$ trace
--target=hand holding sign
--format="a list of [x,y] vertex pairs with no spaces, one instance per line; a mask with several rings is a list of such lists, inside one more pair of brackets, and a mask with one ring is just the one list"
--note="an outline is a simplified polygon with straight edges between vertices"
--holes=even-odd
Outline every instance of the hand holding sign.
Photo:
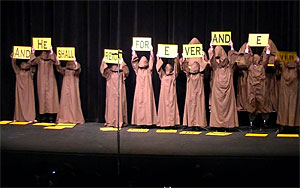
[[266,47],[266,54],[268,54],[269,56],[270,52],[270,48],[269,43]]
[[31,52],[31,53],[35,53],[35,50],[33,46],[32,45]]
[[231,48],[231,50],[234,50],[233,43],[231,40],[229,43],[229,45]]
[[50,51],[50,55],[54,54],[53,53],[53,49],[51,44]]

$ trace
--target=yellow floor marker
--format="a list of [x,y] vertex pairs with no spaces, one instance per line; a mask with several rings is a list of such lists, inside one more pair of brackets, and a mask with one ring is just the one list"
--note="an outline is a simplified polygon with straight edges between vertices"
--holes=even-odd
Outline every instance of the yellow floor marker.
[[169,129],[171,130],[163,129],[158,129],[157,128],[156,133],[177,133],[177,130],[175,130]]
[[182,131],[178,134],[183,135],[199,135],[203,132],[197,131]]
[[44,127],[44,129],[49,130],[59,130],[64,129],[64,127],[58,126],[51,126],[47,127]]
[[39,126],[54,126],[57,124],[53,123],[48,123],[43,122],[39,123],[35,123],[32,125]]
[[4,125],[12,122],[13,121],[0,121],[0,125]]
[[207,135],[205,136],[228,136],[232,134],[233,133],[221,132],[210,132],[205,134]]
[[75,123],[58,123],[57,126],[75,126],[77,124]]
[[145,133],[149,132],[149,129],[139,128],[130,128],[126,131],[128,132],[141,133]]
[[277,134],[277,137],[284,138],[299,138],[299,134]]
[[[108,132],[111,131],[118,131],[118,128],[110,127],[100,127],[100,131]],[[121,131],[121,128],[120,129]]]
[[255,133],[248,133],[244,135],[247,137],[267,137],[268,135],[269,134]]
[[28,122],[13,122],[9,124],[13,125],[26,125],[30,123]]

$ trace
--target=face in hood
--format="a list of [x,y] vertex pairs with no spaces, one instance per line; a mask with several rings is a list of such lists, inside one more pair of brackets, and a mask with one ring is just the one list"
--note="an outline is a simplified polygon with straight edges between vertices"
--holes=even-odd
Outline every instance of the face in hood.
[[72,61],[68,61],[66,65],[66,68],[70,69],[74,69],[75,67],[75,63]]
[[[111,69],[113,72],[117,72],[118,70],[118,65],[117,64],[113,64],[111,65]],[[121,65],[119,70],[121,71]]]
[[29,70],[31,68],[31,64],[30,63],[22,62],[21,61],[20,69],[25,70]]
[[144,56],[143,55],[139,62],[138,66],[141,68],[145,68],[149,66],[149,63],[146,57]]
[[168,63],[167,65],[166,63],[165,70],[166,74],[168,75],[172,74],[174,69],[172,65]]

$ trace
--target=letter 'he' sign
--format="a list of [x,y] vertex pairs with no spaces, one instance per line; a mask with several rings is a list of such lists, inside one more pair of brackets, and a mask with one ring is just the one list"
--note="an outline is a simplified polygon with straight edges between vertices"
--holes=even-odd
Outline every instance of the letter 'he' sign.
[[[121,64],[122,62],[121,63],[122,54],[122,50],[106,49],[104,49],[104,55],[106,64],[107,63],[117,64]],[[118,59],[118,55],[119,53],[119,57]]]
[[212,32],[211,33],[211,40],[213,43],[213,45],[228,45],[230,43],[231,39],[231,31],[222,32],[220,31],[214,31]]
[[16,59],[30,59],[31,49],[31,47],[25,46],[13,46],[13,58]]
[[202,57],[202,52],[203,48],[202,44],[186,44],[184,45],[183,46],[183,55],[185,58],[189,58]]
[[268,45],[269,34],[249,34],[248,41],[248,45],[252,47],[264,47]]
[[173,58],[177,57],[178,51],[178,45],[172,44],[158,44],[158,51],[157,53],[159,57],[164,58]]
[[42,38],[34,37],[32,39],[32,43],[35,50],[50,50],[51,44],[51,38],[47,38],[43,37]]
[[133,50],[138,51],[151,51],[151,45],[152,47],[151,40],[153,40],[149,37],[133,37]]
[[57,47],[57,56],[58,60],[73,61],[75,56],[75,47]]
[[297,58],[297,54],[296,52],[292,52],[278,51],[276,54],[277,57],[280,62],[295,62],[296,56]]

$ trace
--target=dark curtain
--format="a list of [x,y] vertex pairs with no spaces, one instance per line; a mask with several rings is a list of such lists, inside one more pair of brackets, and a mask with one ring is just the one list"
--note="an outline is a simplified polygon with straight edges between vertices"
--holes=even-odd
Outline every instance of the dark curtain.
[[[31,46],[32,37],[51,37],[54,50],[59,46],[75,46],[77,60],[82,64],[82,71],[80,77],[80,86],[82,109],[86,122],[104,122],[105,104],[105,80],[100,74],[99,69],[105,48],[121,48],[124,52],[124,58],[130,69],[130,74],[126,82],[129,123],[131,120],[131,113],[135,88],[135,75],[130,63],[132,39],[133,36],[152,36],[154,51],[156,53],[158,43],[173,43],[179,45],[179,53],[182,53],[182,44],[187,44],[193,37],[197,37],[203,44],[206,53],[209,47],[211,31],[231,31],[235,49],[238,50],[242,44],[248,40],[248,33],[270,33],[270,37],[281,51],[296,51],[299,55],[299,1],[293,1],[110,1],[1,1],[1,59],[0,68],[1,106],[0,119],[13,119],[14,105],[15,77],[11,64],[10,54],[14,45]],[[177,80],[177,91],[179,107],[182,122],[185,94],[186,77],[181,72]],[[153,86],[157,106],[159,101],[160,81],[156,71],[153,73]],[[62,77],[56,72],[59,94],[61,89]],[[262,48],[257,48],[254,52],[261,53]],[[208,89],[208,80],[206,80],[206,97]],[[229,46],[224,48],[229,51]],[[205,102],[208,103],[208,97]]]

